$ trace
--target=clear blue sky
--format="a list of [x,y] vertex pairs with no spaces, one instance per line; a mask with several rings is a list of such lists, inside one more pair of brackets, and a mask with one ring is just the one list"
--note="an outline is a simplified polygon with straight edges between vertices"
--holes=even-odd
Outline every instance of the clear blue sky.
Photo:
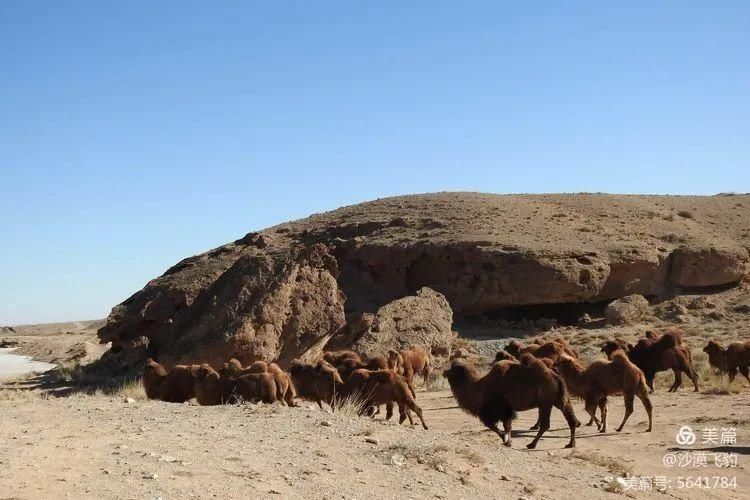
[[512,2],[371,1],[361,2],[21,1],[0,1],[0,324],[98,318],[178,260],[272,224],[356,202],[395,194],[449,190],[524,192],[711,193],[750,190],[750,1]]

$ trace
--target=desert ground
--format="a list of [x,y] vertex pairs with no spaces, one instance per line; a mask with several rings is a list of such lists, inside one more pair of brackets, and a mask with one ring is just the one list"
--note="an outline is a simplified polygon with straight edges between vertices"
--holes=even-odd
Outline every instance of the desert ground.
[[[739,454],[739,466],[728,470],[710,466],[705,469],[680,471],[662,466],[663,455],[676,448],[675,433],[684,424],[695,428],[736,426],[738,443],[747,443],[749,387],[733,397],[695,394],[684,389],[675,396],[661,391],[654,398],[656,423],[652,433],[645,433],[645,415],[639,407],[622,433],[597,434],[591,427],[581,427],[576,450],[563,449],[568,434],[558,414],[553,419],[553,431],[547,434],[537,450],[525,450],[535,415],[527,411],[515,422],[514,449],[502,447],[496,435],[483,429],[479,422],[457,410],[448,390],[418,393],[430,431],[367,418],[325,412],[306,402],[293,409],[274,404],[207,407],[142,400],[128,403],[124,396],[102,394],[1,401],[4,426],[0,426],[0,488],[4,498],[95,497],[119,498],[248,497],[368,498],[376,495],[383,498],[566,498],[570,490],[585,498],[611,498],[616,485],[608,478],[631,475],[666,476],[675,481],[678,475],[736,475],[738,489],[667,490],[668,495],[678,498],[747,498],[743,491],[750,479],[746,466],[747,446],[726,447]],[[622,415],[622,404],[615,399],[611,407],[613,422]],[[623,492],[638,497],[658,496],[658,492]],[[582,415],[581,404],[576,404],[577,414]]]
[[[599,357],[600,340],[618,335],[636,339],[647,327],[668,325],[674,301],[687,304],[679,320],[701,376],[701,392],[694,393],[688,381],[677,393],[666,393],[673,374],[660,373],[655,387],[653,432],[646,434],[646,415],[640,403],[622,433],[614,432],[624,412],[621,397],[610,398],[609,432],[600,435],[593,426],[578,428],[576,449],[563,449],[569,433],[559,412],[553,411],[552,430],[543,437],[536,451],[524,449],[533,436],[534,411],[520,413],[514,425],[513,448],[504,448],[496,435],[484,429],[478,420],[460,411],[438,370],[427,386],[417,385],[417,400],[424,410],[429,430],[357,415],[347,408],[335,413],[320,410],[314,403],[301,401],[295,409],[279,405],[234,405],[203,407],[194,403],[176,404],[147,400],[138,380],[114,385],[76,381],[74,367],[97,346],[94,329],[49,328],[30,335],[30,328],[5,331],[2,340],[39,359],[63,364],[60,369],[42,375],[5,380],[0,391],[0,490],[2,498],[83,497],[137,498],[218,497],[254,497],[387,498],[568,498],[572,492],[583,498],[647,497],[665,494],[677,498],[748,498],[750,447],[750,385],[739,376],[732,385],[710,371],[701,348],[710,337],[727,342],[745,335],[747,290],[742,288],[705,296],[686,296],[651,306],[654,314],[637,324],[615,327],[602,325],[594,316],[590,325],[559,327],[551,331],[538,331],[526,323],[476,324],[456,341],[456,349],[464,349],[480,362],[512,338],[528,339],[536,335],[565,335],[589,360]],[[680,452],[707,456],[707,466],[665,465],[665,455],[677,456]],[[736,444],[702,443],[704,429],[735,430]],[[664,492],[632,489],[641,476],[666,478],[669,483]],[[698,437],[692,445],[679,445],[675,438],[681,427],[688,425]],[[737,466],[719,468],[713,461],[715,454],[733,454]],[[686,486],[679,478],[709,477],[710,487]],[[712,477],[736,478],[736,488],[714,486]],[[574,401],[578,419],[587,422],[581,401]]]

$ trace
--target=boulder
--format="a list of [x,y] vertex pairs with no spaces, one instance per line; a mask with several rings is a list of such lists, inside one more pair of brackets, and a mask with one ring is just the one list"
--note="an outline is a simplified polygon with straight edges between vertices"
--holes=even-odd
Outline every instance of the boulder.
[[0,348],[12,348],[18,346],[19,342],[17,340],[9,339],[0,339]]
[[690,310],[715,309],[716,304],[706,296],[700,296],[693,299],[688,303],[686,307]]
[[710,247],[712,248],[677,248],[672,255],[672,264],[670,276],[670,281],[676,285],[688,288],[718,286],[736,283],[740,282],[747,273],[748,252],[744,249],[721,249]]
[[704,316],[705,318],[713,320],[720,321],[726,318],[726,313],[720,310],[714,310],[707,312]]
[[371,313],[354,313],[347,315],[346,324],[336,334],[325,347],[325,350],[331,351],[348,349],[353,345],[368,332],[374,321],[375,315]]
[[650,308],[648,300],[641,295],[633,294],[614,301],[607,305],[605,312],[605,318],[607,323],[611,325],[620,325],[633,323],[650,312]]
[[[316,346],[321,346],[344,325],[344,297],[337,285],[338,268],[335,260],[324,245],[317,244],[291,253],[270,254],[261,252],[250,252],[239,257],[222,273],[187,301],[183,290],[169,287],[175,282],[165,278],[166,283],[155,283],[132,301],[114,309],[107,327],[100,330],[100,339],[113,342],[108,357],[119,357],[124,365],[131,365],[147,356],[157,356],[168,363],[185,362],[207,362],[218,367],[231,356],[246,364],[258,359],[274,360],[284,365]],[[118,321],[134,302],[142,306],[139,314],[129,310],[128,321]],[[169,300],[176,296],[182,300]]]
[[422,288],[414,295],[396,300],[380,308],[375,315],[371,326],[354,345],[354,349],[360,352],[371,354],[381,354],[392,348],[400,350],[416,345],[424,348],[438,358],[438,364],[449,357],[455,334],[452,330],[453,312],[445,297],[440,293],[428,288]]
[[457,359],[466,359],[472,356],[473,354],[466,348],[461,347],[461,348],[454,349],[450,357],[452,359],[450,360]]

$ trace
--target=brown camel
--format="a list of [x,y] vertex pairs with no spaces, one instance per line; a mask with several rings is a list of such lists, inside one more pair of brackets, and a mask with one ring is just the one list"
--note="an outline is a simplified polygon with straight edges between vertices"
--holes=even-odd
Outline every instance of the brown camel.
[[[602,433],[606,432],[607,424],[607,396],[622,393],[624,398],[625,406],[625,414],[621,425],[617,428],[617,432],[621,431],[633,411],[633,404],[635,396],[640,399],[648,415],[649,421],[648,433],[652,428],[652,408],[644,375],[640,369],[628,359],[622,350],[613,353],[612,361],[598,360],[585,367],[582,362],[568,356],[561,357],[557,362],[555,367],[565,381],[570,392],[575,395],[584,399],[586,410]],[[595,414],[597,406],[601,413],[601,424],[597,419]]]
[[146,394],[149,399],[155,399],[164,401],[181,403],[192,399],[195,395],[193,386],[195,375],[198,365],[177,365],[168,371],[160,364],[149,357],[144,367],[143,378],[143,383]]
[[703,350],[709,357],[709,364],[720,372],[728,374],[730,383],[734,382],[738,370],[750,383],[749,369],[750,365],[750,341],[738,342],[731,343],[725,350],[716,340],[710,340]]
[[[564,383],[560,376],[548,368],[531,354],[523,353],[519,362],[503,361],[495,363],[487,375],[481,376],[476,368],[460,359],[453,360],[449,369],[444,372],[460,408],[480,419],[483,424],[498,434],[503,439],[505,446],[511,446],[512,421],[517,411],[522,411],[534,408],[539,408],[539,429],[535,438],[526,447],[535,448],[542,435],[549,429],[551,409],[556,406],[563,413],[570,429],[570,440],[565,448],[575,447],[575,431],[578,421],[575,415]],[[497,426],[498,420],[503,422],[504,431],[500,431]]]

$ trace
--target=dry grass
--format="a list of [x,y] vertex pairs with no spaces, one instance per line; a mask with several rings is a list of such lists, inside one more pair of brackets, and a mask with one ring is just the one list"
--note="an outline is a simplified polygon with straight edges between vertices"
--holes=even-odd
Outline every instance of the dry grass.
[[38,375],[37,373],[33,372],[20,375],[13,375],[7,376],[0,378],[0,385],[15,385],[29,383],[34,377]]
[[113,377],[94,369],[89,365],[82,365],[74,361],[61,364],[50,372],[54,377],[57,382],[71,384],[81,386],[92,386],[101,388],[108,385],[112,385],[113,381]]
[[9,401],[18,402],[42,400],[47,400],[50,396],[47,390],[39,390],[33,380],[38,374],[36,373],[28,373],[22,375],[10,376],[0,379],[0,401]]
[[[118,397],[139,401],[148,400],[141,378],[119,378],[107,377],[102,374],[93,374],[86,372],[80,365],[70,364],[56,369],[53,380],[58,384],[74,386],[73,395]],[[3,379],[0,389],[0,401],[28,401],[50,398],[49,390],[39,389],[39,385],[29,385],[33,376],[25,375],[17,377]]]
[[362,416],[367,408],[366,398],[358,391],[354,393],[342,398],[334,400],[333,406],[335,413],[350,418]]
[[34,390],[19,388],[4,388],[0,390],[0,401],[9,401],[18,403],[41,400],[47,400],[50,396],[46,391]]
[[141,379],[132,379],[124,383],[119,387],[112,390],[108,393],[104,391],[106,394],[124,398],[130,398],[137,401],[142,401],[148,399]]
[[140,381],[140,374],[132,370],[125,372],[104,364],[95,363],[82,365],[75,361],[64,363],[49,372],[52,378],[51,383],[68,386],[74,388],[76,392],[81,392],[91,394],[101,394],[111,396],[117,396],[121,395],[135,399],[145,399],[145,392]]
[[455,351],[459,349],[465,349],[472,352],[473,344],[470,340],[460,337],[456,337],[453,341],[451,347],[451,352]]
[[430,392],[447,390],[449,386],[447,379],[443,375],[443,370],[434,370],[430,375],[428,379],[426,384],[423,386],[426,391]]

